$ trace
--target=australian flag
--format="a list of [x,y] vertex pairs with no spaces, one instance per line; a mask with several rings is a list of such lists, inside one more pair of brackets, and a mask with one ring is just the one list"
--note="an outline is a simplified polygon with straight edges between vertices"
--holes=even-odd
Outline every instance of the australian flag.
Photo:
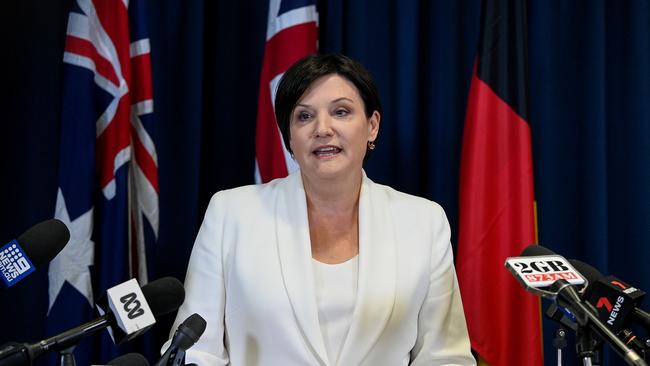
[[256,166],[255,179],[257,183],[267,182],[273,179],[286,176],[290,172],[297,169],[297,165],[284,145],[274,114],[274,102],[276,89],[283,74],[293,63],[306,56],[317,52],[318,38],[318,14],[315,0],[270,0],[265,50],[260,81],[256,127]]
[[[147,33],[143,0],[75,0],[69,15],[64,56],[64,83],[59,168],[59,185],[54,216],[67,224],[71,233],[71,241],[51,263],[49,269],[48,333],[52,335],[99,316],[93,310],[94,300],[111,287],[134,277],[143,285],[147,282],[145,248],[155,240],[158,230],[158,185],[156,149],[151,136],[153,124],[153,103],[149,38]],[[104,363],[117,354],[105,335],[84,341],[74,352],[78,364]]]

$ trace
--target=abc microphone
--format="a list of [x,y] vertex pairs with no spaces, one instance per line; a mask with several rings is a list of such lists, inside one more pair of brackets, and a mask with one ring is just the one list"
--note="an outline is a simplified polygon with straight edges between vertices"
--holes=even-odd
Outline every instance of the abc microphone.
[[0,366],[6,366],[31,365],[32,361],[48,351],[53,350],[59,352],[63,351],[77,344],[80,340],[105,328],[110,327],[114,330],[121,329],[128,336],[138,335],[142,333],[143,325],[138,318],[142,317],[145,321],[145,327],[148,327],[146,319],[147,315],[152,318],[172,312],[178,309],[183,302],[185,294],[183,286],[176,278],[166,277],[151,282],[141,288],[141,294],[129,292],[125,294],[123,284],[113,288],[121,288],[117,298],[112,300],[109,292],[109,301],[119,302],[119,306],[112,306],[113,311],[110,311],[98,318],[54,336],[35,343],[18,344],[14,343],[0,349]]
[[575,287],[586,283],[585,279],[564,257],[554,254],[550,255],[548,249],[537,245],[532,245],[525,249],[520,257],[510,257],[506,259],[505,266],[529,292],[556,302],[559,306],[569,309],[574,314],[579,325],[588,327],[610,343],[613,349],[630,365],[647,365],[636,352],[626,346],[600,319],[595,308],[591,304],[583,302]]
[[35,268],[43,266],[49,262],[63,249],[70,239],[70,232],[64,223],[57,219],[51,219],[39,223],[33,226],[20,236],[0,248],[0,274],[2,287],[6,289],[14,285],[30,274],[35,271]]
[[[101,297],[96,304],[101,316],[108,312],[113,314],[115,321],[107,328],[114,343],[119,344],[134,338],[147,331],[155,322],[155,316],[163,315],[176,310],[184,300],[184,289],[178,280],[171,277],[167,277],[149,283],[140,289],[135,278],[107,290],[106,295]],[[170,304],[173,308],[168,308]]]
[[205,330],[207,325],[206,321],[198,314],[194,313],[179,325],[167,350],[156,364],[156,366],[178,366],[183,365],[185,357],[185,353],[190,347],[196,343]]

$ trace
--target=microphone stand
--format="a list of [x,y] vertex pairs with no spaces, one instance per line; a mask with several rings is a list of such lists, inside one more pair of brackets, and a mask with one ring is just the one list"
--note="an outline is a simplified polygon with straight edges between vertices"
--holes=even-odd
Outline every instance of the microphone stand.
[[61,366],[76,366],[76,362],[73,353],[75,346],[70,347],[60,351],[61,361]]
[[[611,347],[630,365],[637,366],[647,366],[647,364],[636,352],[631,349],[624,343],[601,322],[597,314],[597,310],[590,303],[584,303],[574,288],[565,280],[556,280],[551,287],[556,290],[558,303],[562,306],[568,308],[576,317],[578,329],[590,326],[593,331],[598,332],[598,335],[608,342]],[[585,350],[594,349],[587,343],[585,343]],[[585,365],[592,365],[587,363],[586,356],[583,360]],[[589,338],[593,341],[590,331],[588,332]]]
[[562,366],[562,349],[567,346],[566,333],[565,329],[561,326],[556,330],[555,335],[553,342],[553,346],[557,349],[557,366]]
[[581,362],[585,366],[591,366],[600,365],[600,353],[598,349],[599,343],[593,336],[593,334],[590,329],[579,325],[576,334],[576,353],[579,364]]

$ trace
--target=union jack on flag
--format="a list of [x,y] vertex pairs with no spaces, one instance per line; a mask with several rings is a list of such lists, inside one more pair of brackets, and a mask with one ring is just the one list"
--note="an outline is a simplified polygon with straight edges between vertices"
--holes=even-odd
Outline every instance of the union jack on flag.
[[93,296],[132,277],[137,277],[141,285],[147,282],[145,243],[156,239],[158,231],[158,186],[156,149],[151,134],[153,123],[153,97],[151,77],[150,45],[146,26],[143,0],[76,0],[69,14],[64,56],[64,78],[58,188],[55,216],[67,224],[71,233],[71,240],[49,266],[49,293],[48,326],[50,332],[60,331],[81,323],[70,316],[76,312],[92,317]]
[[260,82],[256,131],[256,166],[255,179],[257,183],[266,182],[276,178],[283,177],[297,169],[297,164],[290,156],[283,142],[274,114],[274,103],[277,86],[283,74],[293,63],[306,56],[317,52],[318,40],[318,14],[315,0],[270,0],[266,42]]

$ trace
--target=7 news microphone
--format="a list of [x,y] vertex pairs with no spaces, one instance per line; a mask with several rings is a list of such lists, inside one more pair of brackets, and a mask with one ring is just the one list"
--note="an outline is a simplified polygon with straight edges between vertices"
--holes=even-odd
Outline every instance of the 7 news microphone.
[[[110,326],[113,336],[120,331],[123,339],[130,339],[145,332],[155,321],[155,317],[169,313],[178,309],[183,302],[185,294],[183,286],[176,278],[166,277],[151,282],[140,289],[135,280],[131,280],[107,290],[110,310],[100,317],[51,337],[35,343],[14,343],[3,346],[0,350],[0,366],[8,366],[31,365],[32,361],[46,352],[51,350],[61,352],[75,346],[80,340]],[[113,338],[117,344],[121,339]]]
[[[506,259],[505,266],[529,292],[553,301],[562,307],[567,309],[574,315],[579,326],[577,330],[582,331],[585,327],[597,334],[604,340],[630,365],[647,365],[643,359],[612,332],[606,324],[602,322],[595,307],[581,298],[577,286],[585,284],[585,280],[566,259],[539,245],[532,245],[525,249],[519,257],[511,257]],[[591,362],[586,355],[583,361],[586,365]]]
[[64,223],[56,219],[51,219],[39,223],[33,226],[21,235],[0,248],[0,284],[2,288],[6,289],[16,284],[40,267],[48,263],[63,249],[70,239],[70,232]]
[[638,307],[646,293],[613,276],[605,276],[589,264],[576,260],[570,260],[576,269],[590,282],[585,291],[583,297],[596,308],[601,320],[629,346],[639,353],[645,359],[650,353],[650,343],[649,338],[641,339],[635,335],[631,328],[635,324],[645,327],[646,333],[650,330],[650,315]]

